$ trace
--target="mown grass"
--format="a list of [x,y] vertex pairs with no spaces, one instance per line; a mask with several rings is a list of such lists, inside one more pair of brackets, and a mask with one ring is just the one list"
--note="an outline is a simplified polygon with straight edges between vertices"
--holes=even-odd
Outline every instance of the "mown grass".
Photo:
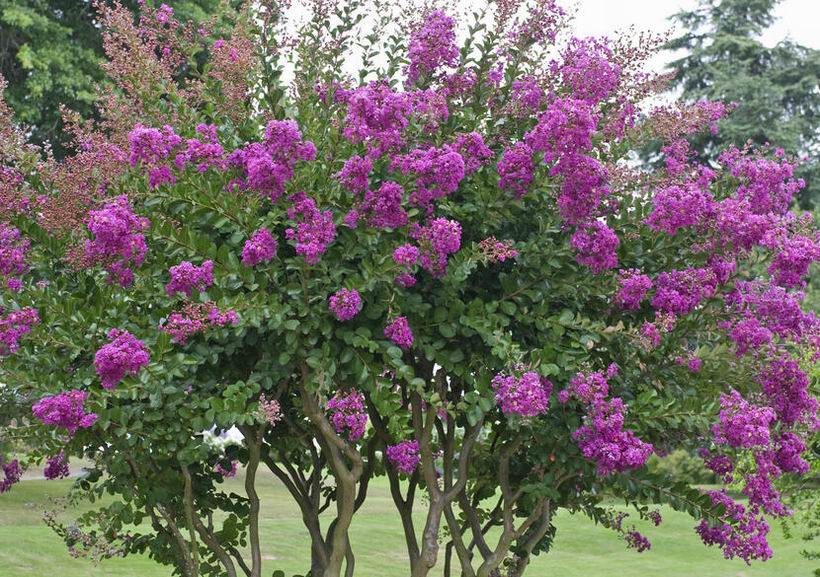
[[[817,564],[803,559],[798,553],[804,544],[798,539],[785,540],[778,526],[773,527],[771,541],[776,554],[773,560],[748,567],[741,561],[726,561],[719,550],[704,547],[692,530],[694,522],[690,517],[663,508],[664,523],[658,528],[637,523],[653,543],[652,550],[639,555],[627,548],[618,536],[583,517],[560,513],[557,522],[558,530],[553,552],[536,559],[528,572],[529,576],[586,577],[809,577]],[[48,498],[64,496],[72,481],[24,480],[0,498],[0,577],[170,577],[170,569],[156,565],[146,557],[107,560],[96,566],[84,559],[71,559],[59,538],[42,523],[41,512],[48,507]],[[357,577],[403,577],[408,574],[401,527],[385,483],[379,478],[371,486],[368,501],[354,521],[352,539],[357,558]],[[288,576],[306,571],[309,542],[297,510],[284,489],[273,477],[265,477],[260,488],[263,505],[261,524],[266,577],[279,568]],[[241,494],[241,479],[228,481],[228,488]]]

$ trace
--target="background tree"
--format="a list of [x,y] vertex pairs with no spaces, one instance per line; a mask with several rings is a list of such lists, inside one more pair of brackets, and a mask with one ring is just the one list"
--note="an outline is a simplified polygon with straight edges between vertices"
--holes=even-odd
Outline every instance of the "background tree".
[[805,208],[820,202],[820,52],[785,39],[772,48],[763,44],[761,36],[774,20],[774,12],[779,0],[699,0],[697,8],[676,14],[673,19],[681,29],[681,35],[667,43],[668,50],[681,51],[683,55],[669,65],[676,74],[671,86],[681,91],[682,98],[689,101],[705,99],[738,104],[733,113],[720,121],[716,132],[690,136],[694,151],[711,160],[727,145],[743,146],[749,139],[759,146],[768,143],[795,155],[808,157],[797,173],[808,182],[799,199]]
[[[16,121],[31,129],[32,141],[41,144],[50,141],[57,156],[62,157],[70,138],[64,130],[61,107],[77,112],[84,118],[91,118],[94,113],[100,86],[107,79],[100,66],[103,57],[102,32],[91,0],[0,0],[0,72],[8,83],[6,98],[14,110]],[[216,12],[221,0],[180,0],[171,3],[178,18],[182,21],[205,21]],[[123,0],[122,4],[133,11],[137,9],[139,3],[135,0]]]

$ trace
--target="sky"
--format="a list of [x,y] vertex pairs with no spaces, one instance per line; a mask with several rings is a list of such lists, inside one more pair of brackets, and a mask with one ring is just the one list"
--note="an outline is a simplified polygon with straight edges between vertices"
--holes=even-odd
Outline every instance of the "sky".
[[[619,30],[625,30],[633,23],[638,30],[650,30],[658,33],[667,30],[673,25],[666,18],[682,9],[693,7],[698,3],[694,0],[575,0],[579,6],[574,28],[575,34],[585,36],[610,35]],[[776,11],[777,20],[771,29],[767,30],[762,40],[769,45],[773,45],[787,37],[801,44],[820,49],[820,0],[782,0]]]

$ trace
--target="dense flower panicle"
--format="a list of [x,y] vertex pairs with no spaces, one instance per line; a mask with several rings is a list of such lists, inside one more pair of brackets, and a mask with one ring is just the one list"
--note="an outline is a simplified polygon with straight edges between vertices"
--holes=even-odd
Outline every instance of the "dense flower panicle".
[[550,171],[550,175],[563,177],[557,203],[560,215],[568,222],[572,224],[579,224],[587,222],[598,215],[601,202],[610,194],[608,182],[608,171],[600,161],[587,155],[577,154],[563,156]]
[[770,266],[769,271],[775,284],[785,288],[804,287],[806,283],[804,279],[808,274],[810,266],[815,262],[820,261],[820,236],[813,238],[801,235],[794,235],[786,240],[780,245]]
[[659,510],[654,510],[647,513],[647,517],[656,527],[661,525],[663,520],[662,516]]
[[653,211],[645,220],[646,224],[653,230],[673,235],[681,228],[693,227],[710,218],[713,208],[713,199],[710,193],[691,183],[686,185],[673,185],[656,191],[653,197]]
[[232,478],[236,476],[238,468],[238,464],[237,461],[231,461],[229,467],[230,468],[223,467],[221,462],[217,463],[214,470],[220,475],[224,478]]
[[341,289],[329,298],[329,307],[339,321],[346,321],[355,317],[361,309],[361,298],[358,292],[354,289]]
[[402,133],[409,123],[409,118],[413,111],[413,102],[407,94],[394,91],[386,82],[374,82],[349,92],[345,97],[347,112],[344,122],[343,136],[352,143],[363,142],[367,145],[370,155],[380,156],[383,152],[397,148],[402,143]]
[[498,241],[495,237],[489,237],[479,242],[478,249],[484,258],[490,263],[496,263],[514,259],[519,255],[518,251],[511,247],[511,242]]
[[784,356],[768,361],[757,378],[767,399],[768,404],[775,412],[779,421],[789,427],[800,424],[815,430],[820,425],[820,421],[817,416],[818,408],[818,400],[811,394],[808,375],[800,369],[798,361],[788,356]]
[[525,77],[512,82],[510,95],[511,105],[511,112],[517,116],[525,117],[539,111],[545,99],[546,95],[543,89],[539,84],[537,80],[531,77]]
[[420,26],[411,33],[409,41],[408,52],[409,65],[407,71],[408,84],[414,84],[424,77],[430,77],[443,66],[452,67],[458,64],[459,50],[456,44],[455,20],[440,10],[435,10],[427,14]]
[[499,374],[494,377],[492,384],[497,404],[500,404],[502,411],[505,415],[515,414],[524,417],[533,417],[546,411],[552,389],[552,383],[547,379],[541,377],[538,373],[530,371],[525,373],[520,376]]
[[222,172],[229,168],[224,148],[219,143],[216,125],[199,124],[195,130],[202,138],[187,139],[183,150],[176,155],[173,162],[179,170],[183,170],[189,165],[193,165],[198,173],[206,172],[210,167]]
[[296,253],[304,256],[306,264],[313,265],[318,263],[322,255],[335,238],[336,232],[331,211],[327,210],[323,211],[319,210],[314,200],[308,197],[303,191],[291,196],[289,200],[294,204],[286,210],[289,218],[296,223],[296,227],[286,229],[286,238],[295,242]]
[[463,158],[465,175],[474,173],[491,160],[495,155],[491,149],[487,147],[481,134],[474,132],[465,134],[461,134],[456,137],[452,146],[460,155]]
[[565,403],[571,395],[575,397],[583,403],[590,404],[597,400],[605,399],[609,393],[609,387],[607,378],[600,370],[588,373],[580,372],[570,379],[569,385],[566,390],[566,394],[561,396]]
[[353,156],[346,160],[341,171],[335,174],[334,178],[338,179],[350,192],[357,193],[361,193],[368,189],[368,177],[373,167],[370,157]]
[[550,163],[561,157],[569,157],[585,153],[592,149],[592,138],[597,128],[598,116],[594,114],[590,105],[582,100],[567,97],[553,100],[548,106],[545,111],[538,116],[538,122],[535,127],[524,135],[524,141],[533,153],[543,153],[543,161]]
[[439,148],[432,147],[423,149],[417,148],[404,155],[397,155],[392,158],[391,168],[406,174],[412,174],[416,176],[416,189],[410,196],[409,200],[411,205],[431,211],[433,201],[455,192],[466,174],[464,158],[450,144]]
[[368,190],[365,194],[364,199],[357,211],[357,216],[366,215],[368,224],[375,227],[392,229],[399,228],[407,224],[408,216],[402,205],[404,190],[400,185],[394,182],[384,182],[376,191]]
[[406,317],[402,316],[399,316],[388,325],[384,331],[384,336],[391,340],[397,345],[403,349],[408,349],[413,345],[414,337]]
[[143,263],[147,250],[144,233],[150,225],[149,219],[135,215],[125,195],[114,198],[106,203],[102,209],[90,211],[87,223],[88,229],[93,235],[92,239],[85,242],[85,254],[91,261],[105,264],[111,282],[116,282],[125,288],[133,283],[133,268],[138,267]]
[[207,259],[201,266],[196,266],[188,261],[183,261],[179,265],[173,266],[169,269],[170,277],[170,282],[166,284],[165,288],[167,296],[172,297],[178,293],[182,293],[188,297],[192,296],[194,292],[202,292],[212,285],[213,281],[213,261]]
[[36,309],[29,307],[15,311],[11,311],[7,313],[0,306],[0,359],[5,356],[15,353],[19,348],[19,341],[21,337],[30,333],[33,326],[39,324],[40,320],[38,312]]
[[641,327],[639,333],[642,346],[647,350],[651,350],[659,346],[663,335],[672,331],[677,320],[675,315],[671,313],[663,313],[656,310],[654,322],[645,321]]
[[802,458],[802,454],[807,450],[806,444],[798,435],[791,431],[787,431],[778,438],[775,444],[776,448],[774,458],[774,463],[782,472],[804,474],[808,472],[810,468],[809,463]]
[[569,88],[574,96],[588,101],[594,104],[605,100],[620,84],[621,67],[613,61],[613,51],[607,46],[606,39],[591,38],[572,38],[563,52],[561,62],[552,62],[550,67],[553,74],[560,75],[564,86]]
[[396,264],[405,267],[408,271],[417,263],[420,253],[418,248],[409,244],[405,244],[395,249],[393,253],[393,259]]
[[271,120],[266,127],[263,142],[250,144],[231,153],[228,159],[229,163],[240,168],[245,173],[240,188],[255,189],[274,203],[285,193],[285,184],[293,177],[295,162],[315,160],[316,149],[312,142],[303,140],[296,122],[291,120]]
[[182,144],[183,140],[174,130],[171,126],[165,125],[162,130],[145,126],[138,122],[128,136],[130,148],[129,161],[132,167],[140,163],[150,166],[155,166],[164,162],[170,158],[175,148]]
[[27,239],[23,239],[19,230],[4,223],[0,223],[0,277],[5,277],[7,282],[7,288],[16,291],[20,286],[20,282],[19,278],[29,270],[29,266],[27,258],[30,247],[30,243]]
[[339,391],[327,402],[327,408],[330,413],[330,421],[338,435],[345,436],[349,441],[354,442],[358,440],[364,435],[368,419],[363,396],[359,391]]
[[96,353],[94,363],[97,373],[100,377],[103,388],[112,389],[127,376],[136,376],[142,368],[147,366],[150,362],[150,354],[143,342],[137,339],[127,331],[112,328],[108,333],[109,343],[100,348]]
[[420,463],[421,459],[418,441],[414,440],[405,440],[395,445],[388,446],[386,449],[386,455],[388,459],[399,472],[409,475],[413,473]]
[[517,200],[528,192],[534,176],[535,166],[532,157],[532,150],[524,143],[519,142],[504,151],[497,165],[497,170],[499,177],[499,186],[503,189],[509,190]]
[[444,276],[450,255],[454,254],[461,248],[461,224],[456,221],[443,218],[436,218],[431,221],[429,225],[423,227],[416,225],[411,229],[410,234],[418,243],[420,247],[420,254],[419,261],[422,267],[436,277]]
[[20,481],[23,473],[23,469],[17,459],[7,461],[0,455],[0,471],[2,471],[3,477],[0,481],[0,494],[8,492],[14,484]]
[[273,238],[271,231],[264,227],[257,230],[250,239],[246,241],[242,251],[242,263],[246,266],[253,267],[263,262],[267,262],[273,259],[276,255],[278,245],[277,241]]
[[409,288],[413,286],[417,283],[416,277],[411,274],[407,273],[402,273],[397,275],[394,280],[395,284],[404,288]]
[[719,422],[713,425],[712,430],[716,443],[728,445],[732,447],[752,448],[766,446],[770,440],[770,428],[776,417],[774,410],[768,407],[757,407],[748,403],[737,391],[733,390],[729,395],[721,394],[721,409],[719,415]]
[[159,329],[170,334],[172,342],[183,345],[187,344],[188,339],[193,335],[206,332],[209,328],[236,325],[238,321],[237,313],[233,310],[221,311],[213,302],[203,303],[186,302],[181,310],[172,312],[165,321],[161,323]]
[[81,428],[89,428],[96,422],[98,417],[95,413],[86,413],[84,405],[88,396],[88,392],[77,390],[70,390],[51,396],[44,397],[32,406],[33,416],[45,424],[66,429],[71,437]]
[[634,548],[639,554],[652,548],[649,540],[638,531],[633,530],[626,533],[624,538],[628,548]]
[[262,419],[271,426],[276,426],[283,418],[283,416],[280,404],[276,399],[269,399],[262,393],[259,400],[259,413]]
[[70,473],[68,459],[63,451],[61,451],[48,459],[43,471],[44,477],[48,480],[54,480],[68,477]]
[[615,232],[604,223],[599,221],[593,221],[577,230],[573,235],[570,242],[571,247],[577,252],[576,259],[579,263],[590,268],[593,273],[599,274],[609,269],[616,268],[618,264],[618,258],[616,252],[620,242]]
[[720,155],[719,159],[740,182],[737,192],[737,197],[742,200],[748,200],[754,214],[776,213],[781,215],[787,211],[792,199],[806,185],[802,179],[794,179],[793,176],[796,165],[784,160],[785,155],[782,150],[775,151],[775,159],[770,159],[745,155],[741,150],[731,147]]
[[772,557],[772,551],[767,542],[767,537],[770,528],[764,517],[752,509],[748,510],[745,506],[734,501],[724,491],[711,491],[707,493],[714,504],[724,506],[724,517],[732,523],[711,523],[705,519],[696,527],[696,531],[706,545],[716,545],[723,550],[725,558],[730,559],[739,557],[748,563],[754,559],[766,560]]
[[613,300],[617,305],[626,310],[636,310],[640,308],[640,304],[647,293],[653,286],[652,280],[646,275],[637,269],[620,270],[618,281],[620,287]]
[[595,462],[597,475],[606,476],[616,472],[622,472],[643,466],[654,450],[652,445],[641,440],[631,430],[623,430],[625,406],[622,400],[616,397],[609,400],[599,399],[593,401],[585,418],[585,424],[573,433],[573,437],[576,441],[584,457]]
[[656,291],[651,303],[653,307],[659,311],[674,314],[680,316],[685,315],[692,311],[704,300],[713,296],[717,287],[717,279],[713,271],[707,268],[690,268],[682,270],[674,270],[670,272],[662,272],[656,280]]

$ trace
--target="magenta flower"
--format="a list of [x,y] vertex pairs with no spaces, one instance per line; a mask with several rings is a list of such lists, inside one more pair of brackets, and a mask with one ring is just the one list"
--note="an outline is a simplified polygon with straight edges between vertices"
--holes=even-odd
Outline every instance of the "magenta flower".
[[143,342],[137,339],[127,331],[112,328],[108,333],[109,343],[100,348],[96,353],[94,363],[97,373],[100,377],[103,388],[112,389],[127,376],[136,376],[143,367],[148,366],[150,359],[150,354]]
[[339,321],[346,321],[352,319],[357,315],[361,308],[361,298],[358,292],[354,289],[341,289],[329,298],[329,307]]
[[412,345],[414,341],[414,337],[407,320],[405,316],[399,316],[385,328],[384,335],[397,345],[403,349],[409,349]]
[[194,292],[201,292],[207,289],[213,282],[213,261],[207,259],[201,266],[197,267],[188,261],[184,261],[177,265],[170,268],[169,271],[171,279],[165,288],[167,296],[171,297],[180,292],[184,294],[188,297],[192,296]]
[[45,397],[33,405],[32,410],[33,416],[45,424],[66,429],[71,437],[81,428],[89,428],[96,422],[98,417],[95,413],[86,413],[84,406],[88,396],[88,392],[77,390],[70,390],[51,396]]
[[414,440],[406,440],[394,445],[386,447],[386,455],[388,459],[399,472],[409,475],[415,471],[421,460],[418,441]]
[[267,262],[271,260],[276,256],[277,248],[277,242],[273,237],[269,229],[263,227],[257,230],[249,240],[245,244],[242,251],[242,262],[245,266],[252,267],[262,262]]

